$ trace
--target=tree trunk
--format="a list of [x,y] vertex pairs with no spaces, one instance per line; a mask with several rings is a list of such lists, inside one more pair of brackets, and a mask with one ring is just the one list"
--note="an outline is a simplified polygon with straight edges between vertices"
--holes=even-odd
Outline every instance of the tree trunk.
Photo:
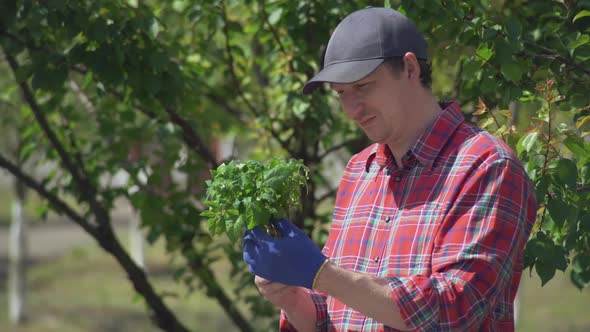
[[25,190],[23,185],[19,180],[15,180],[15,194],[12,203],[12,219],[9,234],[9,264],[8,277],[9,317],[11,322],[15,324],[20,324],[26,319],[26,265],[28,257],[28,249],[26,229],[26,222],[23,213],[23,208],[25,196]]
[[151,311],[150,315],[153,322],[164,331],[173,332],[188,332],[188,330],[177,318],[170,310],[148,280],[144,270],[137,266],[126,250],[121,246],[114,233],[110,225],[110,221],[106,219],[101,221],[101,226],[97,235],[96,239],[102,248],[115,257],[115,258],[125,271],[134,288],[142,297]]
[[509,109],[511,113],[512,117],[512,119],[509,124],[511,126],[515,129],[517,128],[519,124],[518,120],[519,112],[519,103],[518,103],[515,101],[511,101],[509,104]]

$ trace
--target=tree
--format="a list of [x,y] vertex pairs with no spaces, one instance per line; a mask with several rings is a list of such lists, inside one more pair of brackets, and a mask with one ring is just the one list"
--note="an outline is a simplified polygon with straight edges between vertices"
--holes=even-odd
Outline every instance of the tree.
[[[8,312],[10,321],[16,324],[21,324],[27,317],[26,302],[26,283],[28,255],[27,224],[23,209],[26,197],[26,186],[16,177],[10,184],[12,194],[11,213],[11,218],[9,232],[8,250],[9,254],[8,267]],[[3,120],[0,124],[0,129],[4,134],[0,149],[12,158],[20,168],[30,169],[30,165],[25,165],[19,157],[22,145],[17,134],[22,127],[22,121],[18,115],[18,109],[22,107],[15,92],[6,81],[1,81],[0,88],[3,92],[0,96],[0,107]],[[2,71],[3,75],[8,75],[8,71]]]
[[[214,297],[241,331],[252,331],[267,321],[248,321],[240,304],[243,300],[259,318],[276,312],[253,291],[251,277],[235,244],[212,240],[201,217],[205,175],[220,163],[212,146],[228,135],[238,136],[243,158],[264,159],[276,155],[301,159],[310,169],[310,184],[301,197],[303,210],[293,221],[323,243],[335,188],[330,161],[357,151],[369,142],[338,110],[337,101],[326,88],[311,96],[302,96],[300,88],[318,69],[331,30],[347,14],[366,5],[381,6],[383,1],[326,0],[322,1],[213,0],[209,1],[56,1],[12,0],[0,4],[0,44],[26,106],[20,118],[33,119],[20,134],[23,161],[34,153],[59,167],[43,179],[30,175],[4,154],[0,154],[0,165],[47,200],[47,207],[77,223],[123,266],[135,290],[143,297],[158,327],[171,331],[186,330],[114,236],[110,216],[115,200],[125,199],[138,211],[149,242],[165,238],[167,251],[186,258],[186,268],[177,271],[178,279]],[[536,185],[540,204],[539,222],[527,247],[527,267],[534,267],[546,283],[556,270],[572,265],[572,281],[581,288],[590,281],[588,188],[588,149],[583,139],[589,105],[584,88],[589,78],[588,1],[540,2],[471,1],[459,2],[441,1],[391,1],[391,5],[406,13],[428,36],[435,71],[436,93],[458,98],[470,113],[469,118],[503,138],[515,148]],[[210,265],[217,259],[227,259],[231,264],[235,289],[222,289]],[[158,142],[151,156],[131,162],[127,154],[137,142]],[[124,170],[130,177],[124,186],[106,186],[102,180]],[[514,119],[505,110],[512,100],[521,106]],[[70,197],[76,200],[75,206],[67,203]]]

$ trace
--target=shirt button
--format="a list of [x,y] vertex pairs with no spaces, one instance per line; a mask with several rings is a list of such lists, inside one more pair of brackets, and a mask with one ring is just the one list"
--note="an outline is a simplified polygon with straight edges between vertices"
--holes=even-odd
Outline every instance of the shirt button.
[[390,216],[388,216],[383,220],[387,223],[389,223],[391,219]]
[[401,177],[400,176],[396,176],[395,178],[395,182],[400,182],[401,181]]
[[375,256],[374,259],[375,262],[378,262],[380,258],[379,256]]

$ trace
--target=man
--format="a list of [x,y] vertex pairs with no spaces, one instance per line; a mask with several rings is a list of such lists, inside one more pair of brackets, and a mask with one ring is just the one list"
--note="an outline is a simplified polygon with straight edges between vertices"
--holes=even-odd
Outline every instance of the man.
[[514,153],[499,139],[466,123],[456,102],[437,102],[431,91],[426,41],[411,22],[395,10],[382,8],[367,8],[351,14],[339,24],[330,39],[325,56],[325,66],[303,89],[308,94],[325,81],[338,93],[344,113],[357,123],[375,144],[352,157],[344,172],[337,196],[330,233],[321,252],[301,230],[284,219],[275,222],[284,237],[273,238],[257,227],[244,235],[244,258],[256,276],[255,282],[262,295],[282,310],[281,331],[385,331],[408,330],[431,331],[514,331],[513,302],[521,277],[523,249],[536,217],[536,204],[533,187]]

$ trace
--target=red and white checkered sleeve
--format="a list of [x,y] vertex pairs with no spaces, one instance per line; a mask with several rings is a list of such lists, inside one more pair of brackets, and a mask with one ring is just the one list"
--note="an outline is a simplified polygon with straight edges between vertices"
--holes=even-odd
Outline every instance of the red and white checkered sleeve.
[[[536,203],[534,190],[523,168],[516,162],[508,158],[500,158],[484,163],[468,177],[461,187],[455,201],[442,221],[435,240],[432,259],[432,271],[430,275],[412,275],[404,277],[393,276],[389,278],[394,301],[399,305],[402,316],[411,329],[434,331],[474,331],[486,324],[485,320],[510,288],[515,270],[521,268],[523,250],[536,217]],[[507,313],[506,320],[512,321],[511,313]]]

